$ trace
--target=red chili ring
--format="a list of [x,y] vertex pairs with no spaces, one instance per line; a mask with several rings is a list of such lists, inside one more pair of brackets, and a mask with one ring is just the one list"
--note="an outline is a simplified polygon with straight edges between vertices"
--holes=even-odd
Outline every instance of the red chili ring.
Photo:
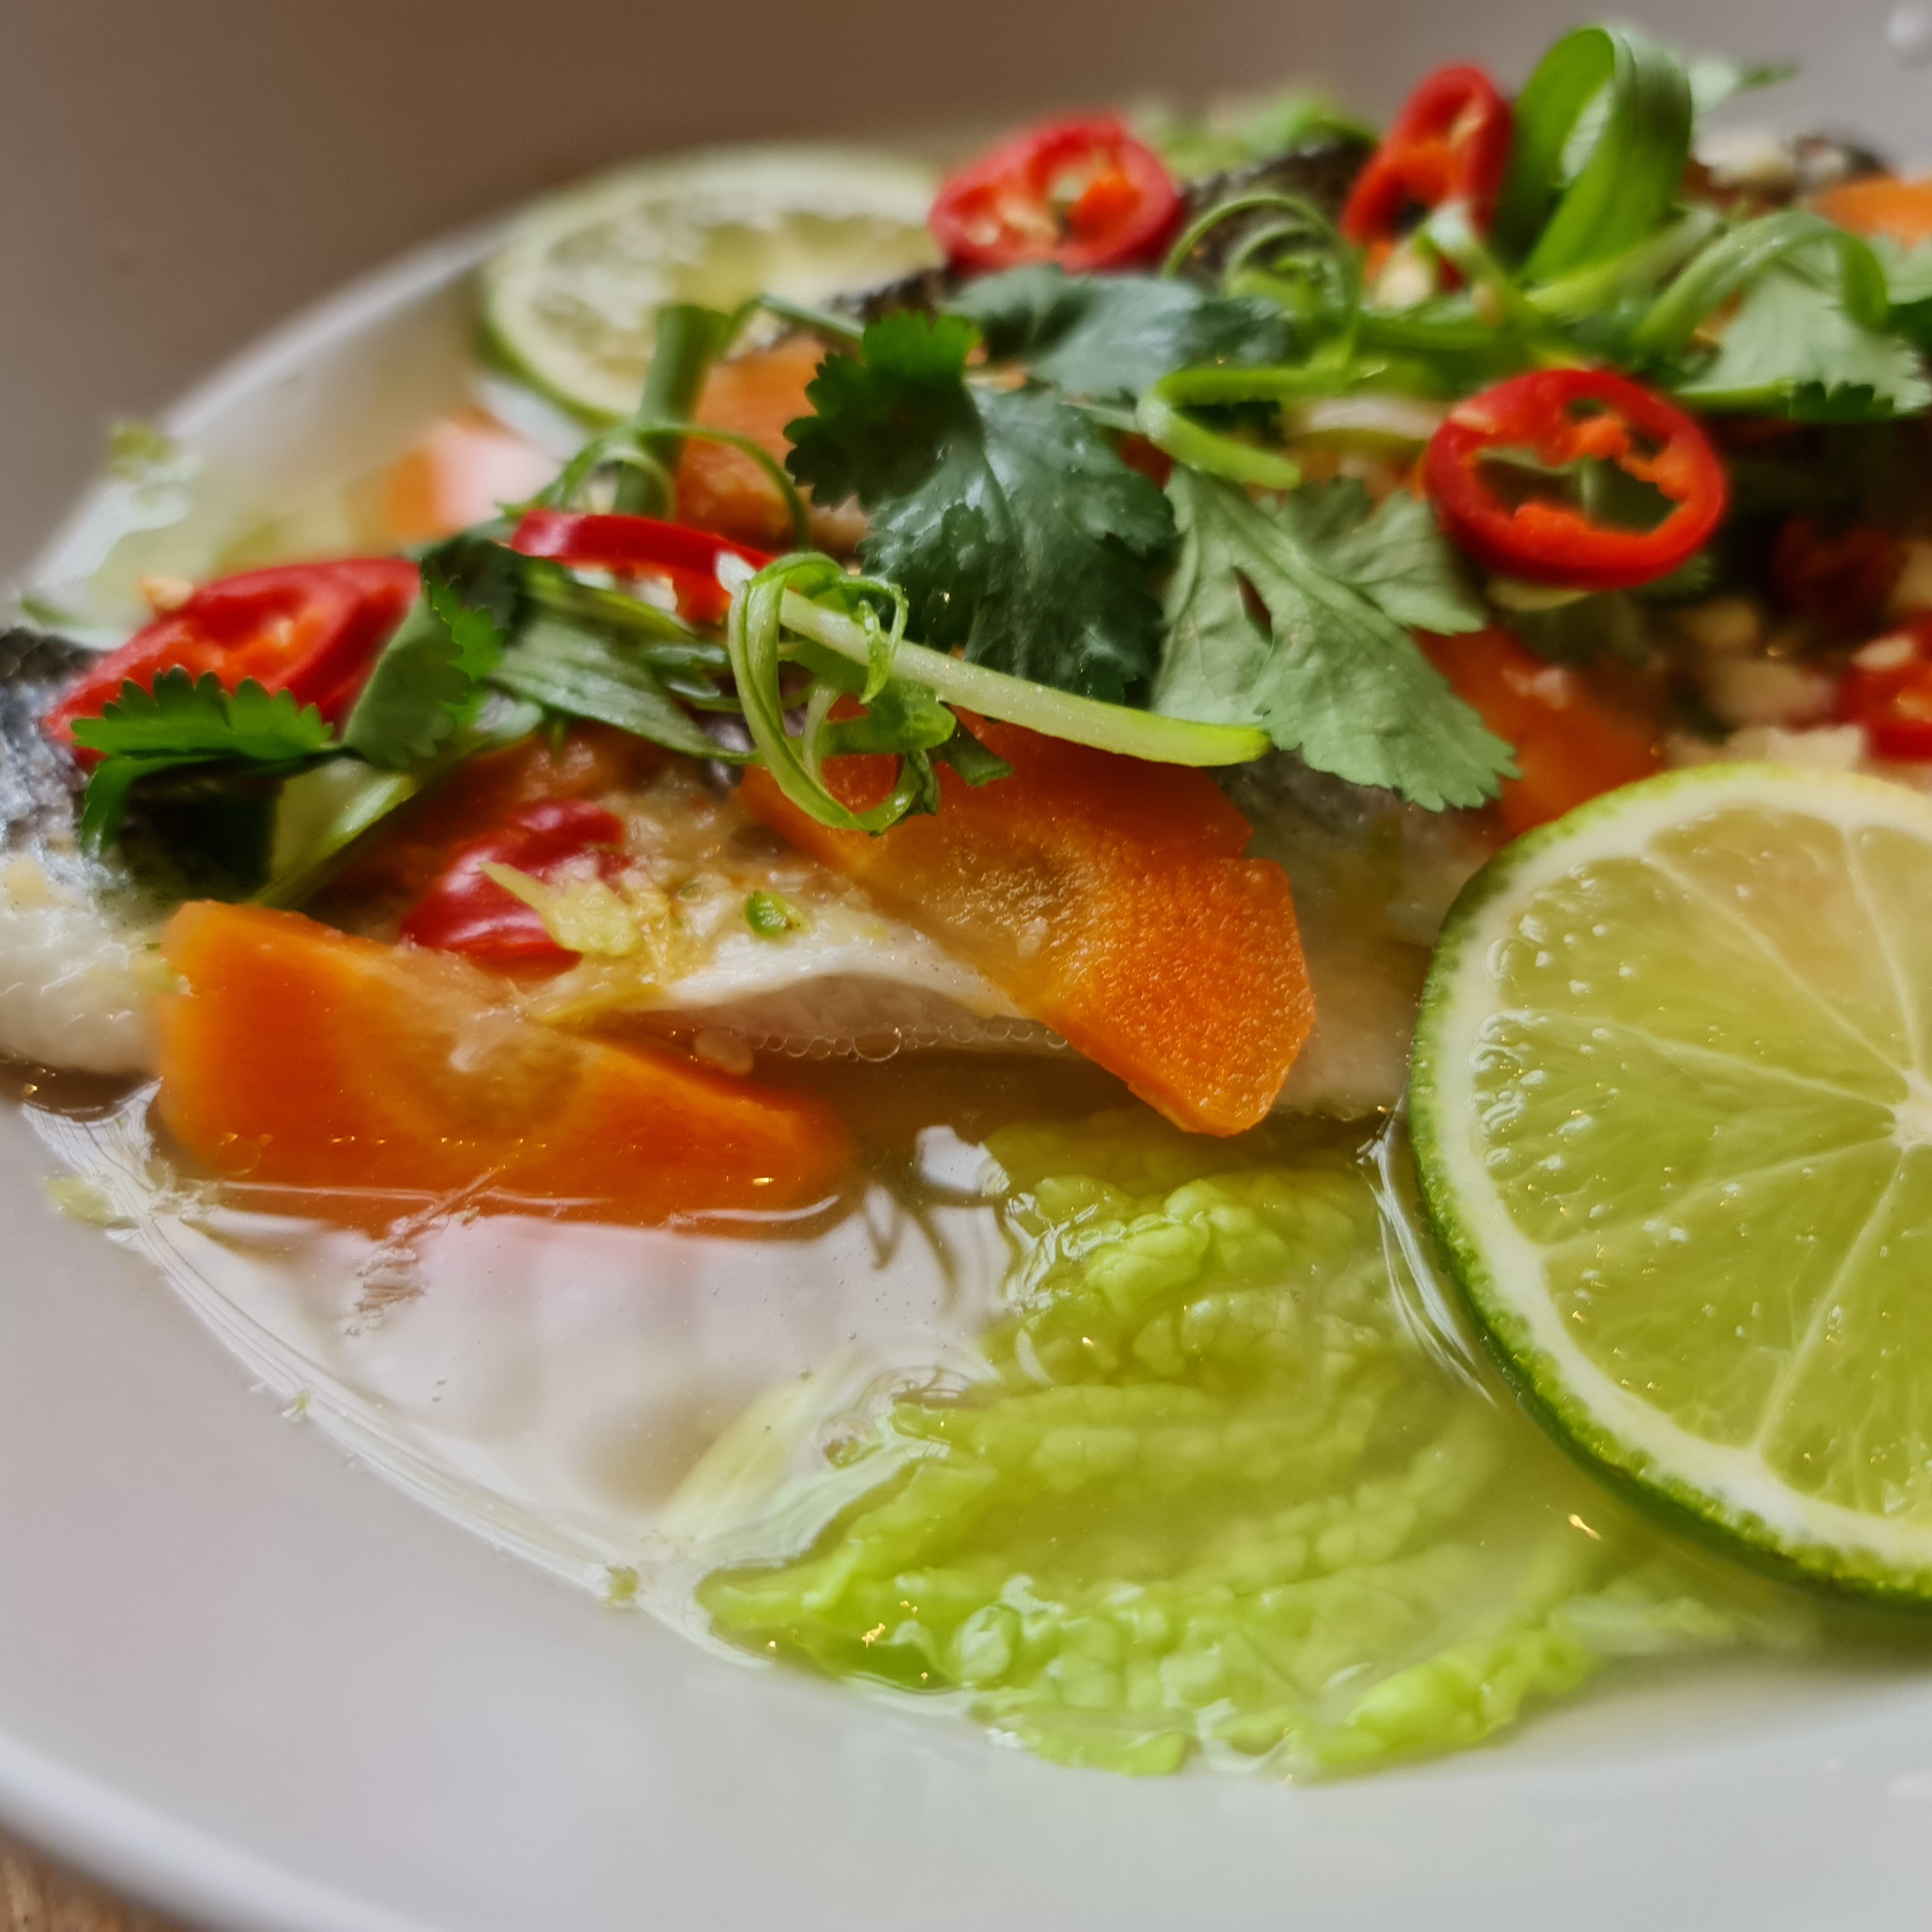
[[[956,268],[982,273],[1052,261],[1072,274],[1141,265],[1156,257],[1178,225],[1183,209],[1180,194],[1159,158],[1110,116],[1052,122],[1030,130],[952,175],[943,185],[929,214],[930,230]],[[1090,173],[1064,209],[1056,206],[1055,192],[1084,170]]]
[[1355,182],[1339,220],[1343,236],[1360,246],[1394,240],[1402,216],[1411,207],[1432,209],[1453,199],[1468,202],[1478,227],[1486,228],[1507,169],[1514,126],[1510,107],[1484,70],[1472,64],[1446,67],[1427,78],[1415,89]]
[[[1696,421],[1652,390],[1607,370],[1555,368],[1516,376],[1456,405],[1430,440],[1424,461],[1424,478],[1445,534],[1485,569],[1529,582],[1595,592],[1630,588],[1669,574],[1701,549],[1717,528],[1726,508],[1727,489],[1722,462]],[[1535,497],[1512,507],[1497,497],[1481,471],[1493,452],[1522,449],[1554,470],[1589,457],[1610,462],[1658,490],[1674,506],[1653,529],[1641,531],[1602,524],[1569,504]]]

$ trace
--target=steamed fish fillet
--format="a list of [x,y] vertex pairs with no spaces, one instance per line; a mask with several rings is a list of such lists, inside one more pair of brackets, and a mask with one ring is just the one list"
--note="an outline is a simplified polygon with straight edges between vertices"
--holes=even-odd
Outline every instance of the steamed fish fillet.
[[[530,995],[526,1006],[536,1016],[572,1025],[634,1019],[677,1039],[723,1029],[755,1050],[795,1058],[884,1057],[908,1047],[1016,1050],[1058,1045],[1054,1035],[1024,1017],[1000,988],[908,924],[879,911],[860,887],[790,847],[750,818],[735,796],[691,765],[668,764],[637,789],[601,801],[625,818],[638,870],[661,897],[671,940],[612,958],[590,958]],[[793,924],[776,938],[753,930],[746,904],[754,892],[778,901]]]
[[0,634],[0,1055],[52,1066],[109,1074],[146,1071],[152,1057],[152,997],[166,978],[156,946],[164,910],[112,866],[83,854],[76,841],[76,778],[70,764],[44,739],[38,721],[88,653],[59,640],[17,628]]
[[[572,1027],[626,1022],[682,1042],[722,1030],[756,1052],[798,1058],[884,1058],[908,1048],[1033,1052],[1066,1049],[1054,1034],[1024,1016],[1000,988],[908,924],[882,914],[854,884],[790,848],[750,818],[732,792],[682,761],[669,764],[642,786],[604,801],[626,818],[640,874],[675,942],[583,962],[522,996],[534,1016]],[[1313,1033],[1282,1092],[1281,1108],[1358,1118],[1394,1107],[1406,1085],[1409,1035],[1430,942],[1451,898],[1488,848],[1467,820],[1413,811],[1384,796],[1318,777],[1284,756],[1234,776],[1229,790],[1256,829],[1252,851],[1282,863],[1291,878],[1317,1010]],[[78,775],[41,736],[38,721],[86,653],[61,641],[16,629],[0,640],[0,1056],[107,1074],[150,1070],[153,1000],[170,981],[157,944],[168,908],[116,868],[81,851],[76,838]],[[781,937],[761,937],[746,916],[753,892],[774,895],[794,918]]]
[[1058,1044],[1048,1030],[1025,1018],[998,988],[912,928],[858,906],[841,904],[830,909],[807,931],[776,944],[745,932],[726,934],[703,965],[667,986],[655,1011],[685,1031],[722,1028],[757,1050],[812,1060],[847,1054],[880,1058],[907,1047],[1017,1051]]

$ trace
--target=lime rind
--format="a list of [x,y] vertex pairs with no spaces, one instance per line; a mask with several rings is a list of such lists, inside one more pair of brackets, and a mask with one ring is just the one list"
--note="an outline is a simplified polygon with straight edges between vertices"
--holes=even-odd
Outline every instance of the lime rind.
[[1767,766],[1714,765],[1660,777],[1600,799],[1506,848],[1468,884],[1447,920],[1426,982],[1412,1058],[1411,1122],[1426,1210],[1490,1348],[1530,1412],[1573,1456],[1653,1514],[1715,1543],[1753,1567],[1795,1580],[1918,1610],[1932,1608],[1932,1522],[1847,1507],[1794,1489],[1750,1448],[1730,1447],[1693,1434],[1607,1373],[1568,1334],[1550,1294],[1544,1250],[1518,1228],[1493,1180],[1475,1112],[1474,1057],[1495,1007],[1492,966],[1520,911],[1539,887],[1592,862],[1625,856],[1696,812],[1738,804],[1814,818],[1843,830],[1895,830],[1932,850],[1932,800],[1882,780]]
[[818,303],[836,290],[876,285],[939,260],[924,224],[936,177],[926,165],[899,154],[803,144],[704,150],[629,165],[537,202],[512,224],[502,248],[482,272],[481,337],[483,356],[588,423],[602,426],[622,418],[634,407],[650,352],[649,315],[665,301],[693,300],[725,308],[763,292]]

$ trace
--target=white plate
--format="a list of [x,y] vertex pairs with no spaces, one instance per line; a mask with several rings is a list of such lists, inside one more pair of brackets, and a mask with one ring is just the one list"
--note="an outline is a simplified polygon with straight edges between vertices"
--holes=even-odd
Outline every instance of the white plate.
[[[188,1918],[240,1932],[749,1927],[1167,1928],[1192,1919],[1341,1928],[1622,1928],[1634,1922],[1840,1928],[1922,1922],[1932,1866],[1932,1669],[1855,1660],[1679,1670],[1539,1718],[1490,1750],[1358,1783],[1303,1790],[1194,1776],[1143,1783],[1060,1770],[796,1676],[718,1659],[501,1556],[357,1468],[245,1376],[140,1262],[48,1210],[41,1152],[10,1108],[0,1120],[0,1816],[17,1829]],[[353,391],[423,394],[464,326],[459,278],[482,242],[474,236],[426,253],[320,309],[230,369],[176,412],[175,426],[238,467],[268,478],[278,450],[351,473],[383,453],[357,442]]]

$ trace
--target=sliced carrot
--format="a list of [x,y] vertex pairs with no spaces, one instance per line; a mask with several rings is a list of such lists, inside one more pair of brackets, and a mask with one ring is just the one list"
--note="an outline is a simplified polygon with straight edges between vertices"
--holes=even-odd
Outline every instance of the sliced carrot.
[[750,1209],[794,1209],[826,1197],[851,1160],[852,1142],[837,1118],[816,1100],[724,1076],[666,1053],[579,1040],[533,1023],[495,1002],[488,979],[454,962],[348,936],[294,913],[193,902],[170,921],[163,947],[187,989],[162,999],[159,1016],[160,1116],[193,1160],[218,1176],[292,1190],[343,1190],[342,1217],[363,1222],[371,1211],[354,1190],[438,1198],[462,1194],[489,1205],[627,1223],[656,1224],[681,1214]]
[[1493,628],[1454,638],[1422,634],[1418,640],[1431,661],[1492,730],[1514,746],[1520,776],[1504,782],[1498,810],[1502,823],[1513,836],[1561,816],[1594,796],[1654,773],[1660,764],[1659,736],[1654,724],[1606,702],[1573,670],[1536,656],[1506,630]]
[[[880,837],[830,830],[793,806],[760,768],[748,772],[742,794],[750,810],[800,847],[860,881],[876,900],[974,964],[1016,1001],[1180,1126],[1212,1134],[1234,1133],[1265,1116],[1308,1034],[1314,1010],[1286,876],[1274,862],[1243,860],[1252,828],[1204,772],[1144,762],[1060,742],[1007,724],[978,722],[974,730],[1014,768],[1014,776],[974,790],[942,768],[938,814],[906,820]],[[826,785],[854,810],[875,803],[892,783],[892,760],[855,757],[829,761]]]
[[[813,413],[806,392],[826,352],[809,336],[786,337],[770,348],[717,364],[710,371],[692,414],[699,424],[746,435],[781,463],[790,447],[784,433],[789,422]],[[770,478],[750,455],[728,445],[694,438],[684,444],[676,479],[679,519],[762,548],[782,551],[794,548],[794,533],[784,503]],[[853,548],[863,529],[862,518],[845,506],[814,507],[813,536],[820,547],[841,552]]]
[[1884,236],[1909,247],[1932,237],[1932,180],[1909,181],[1880,175],[1855,180],[1825,190],[1816,197],[1812,206],[1828,220],[1854,232],[1867,236]]
[[497,515],[500,504],[523,502],[551,479],[560,466],[556,459],[479,412],[440,419],[393,466],[383,482],[382,509],[387,532],[398,544],[407,544],[440,538]]

